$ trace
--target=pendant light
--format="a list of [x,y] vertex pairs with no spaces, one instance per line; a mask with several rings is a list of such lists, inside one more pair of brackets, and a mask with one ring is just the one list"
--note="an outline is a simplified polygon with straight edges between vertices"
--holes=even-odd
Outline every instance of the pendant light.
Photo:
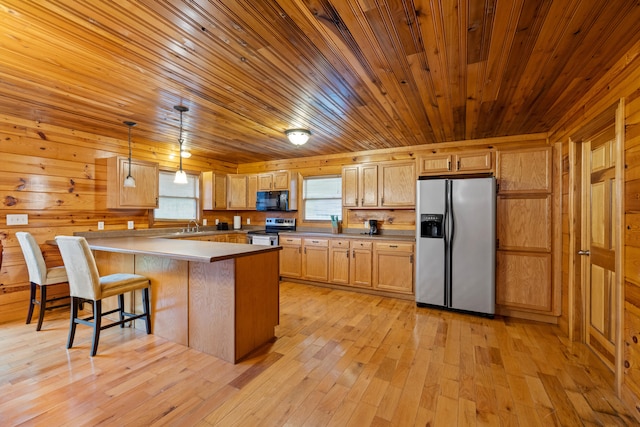
[[123,186],[129,188],[136,188],[136,183],[134,178],[131,174],[131,159],[132,155],[131,142],[131,128],[137,124],[135,122],[127,121],[122,122],[128,126],[128,148],[129,152],[128,157],[128,174],[124,181]]
[[[179,105],[174,107],[175,110],[180,112],[180,120],[179,141],[178,139],[179,145],[179,152],[182,153],[183,137],[182,138],[183,126],[183,112],[189,111],[188,107],[183,106]],[[188,182],[186,173],[182,170],[182,155],[179,155],[180,163],[179,169],[176,173],[174,183],[179,184],[187,184]]]
[[291,143],[295,145],[301,145],[305,144],[308,140],[311,134],[310,130],[304,129],[290,129],[285,131],[285,133]]

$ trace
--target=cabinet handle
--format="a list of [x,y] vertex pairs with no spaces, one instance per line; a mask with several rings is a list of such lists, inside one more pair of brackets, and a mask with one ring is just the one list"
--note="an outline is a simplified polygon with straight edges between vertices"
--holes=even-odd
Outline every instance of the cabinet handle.
[[307,252],[307,248],[305,246],[304,250],[304,254],[308,253]]
[[384,205],[384,197],[382,197],[381,200],[381,205]]
[[363,206],[364,202],[364,201],[363,197],[361,200],[361,204],[359,205]]
[[414,257],[412,253],[410,256],[410,262],[412,265],[414,261]]
[[352,253],[352,258],[356,259],[355,258],[356,256],[355,248]]
[[450,171],[451,169],[451,163],[452,162],[448,161],[447,170]]
[[457,164],[456,162],[456,170],[460,170],[460,161],[459,159]]
[[388,247],[393,248],[398,248],[398,246],[396,245],[391,245]]
[[298,252],[300,255],[301,251],[301,247],[298,247]]
[[349,258],[349,250],[347,250],[346,253],[346,258]]
[[312,240],[312,243],[318,243],[320,242],[316,240]]

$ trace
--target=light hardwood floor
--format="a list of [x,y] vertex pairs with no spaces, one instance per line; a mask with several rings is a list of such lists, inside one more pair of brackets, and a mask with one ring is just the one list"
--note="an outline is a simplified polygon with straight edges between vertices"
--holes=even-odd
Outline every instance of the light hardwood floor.
[[224,426],[517,426],[638,425],[612,391],[612,376],[582,344],[572,343],[554,326],[500,318],[493,320],[415,307],[413,302],[283,282],[281,288],[281,323],[276,331],[278,339],[248,360],[234,365],[134,329],[111,328],[103,332],[97,357],[89,358],[90,328],[78,326],[74,349],[65,350],[68,311],[47,312],[42,332],[36,332],[34,324],[13,323],[0,325],[0,425],[85,426],[209,425]]

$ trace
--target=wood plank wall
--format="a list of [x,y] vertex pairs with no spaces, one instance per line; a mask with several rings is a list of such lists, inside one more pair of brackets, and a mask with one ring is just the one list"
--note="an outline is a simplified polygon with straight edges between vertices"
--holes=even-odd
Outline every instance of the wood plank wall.
[[[624,240],[622,244],[624,255],[623,267],[624,273],[624,300],[622,322],[623,334],[622,353],[623,351],[622,371],[616,379],[623,399],[631,408],[638,408],[640,401],[640,350],[637,338],[640,334],[640,239],[640,191],[640,42],[638,42],[611,68],[603,79],[595,83],[590,91],[563,119],[550,134],[550,141],[555,142],[562,142],[564,157],[569,168],[576,166],[571,163],[571,135],[580,134],[581,129],[588,128],[607,114],[612,121],[615,113],[611,109],[619,104],[620,99],[624,99],[624,191],[617,196],[624,199],[624,224],[618,224],[624,231]],[[577,192],[577,188],[566,188],[567,198],[563,197],[563,239],[579,238],[580,223],[569,223],[571,205],[568,196],[569,192]],[[570,271],[572,267],[569,263],[571,257],[569,252],[579,247],[579,243],[574,246],[563,244],[563,273]],[[563,312],[563,316],[559,325],[569,333],[579,335],[576,330],[571,330],[572,324],[568,310]],[[570,291],[571,277],[568,273],[563,275],[563,295]],[[577,272],[573,276],[577,287],[581,281]],[[563,176],[568,179],[569,170]],[[574,302],[574,306],[579,306],[579,302]]]

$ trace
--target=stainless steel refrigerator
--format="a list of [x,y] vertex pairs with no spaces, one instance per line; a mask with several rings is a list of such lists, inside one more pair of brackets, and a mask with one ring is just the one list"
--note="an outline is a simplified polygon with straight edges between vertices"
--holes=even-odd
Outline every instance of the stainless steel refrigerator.
[[492,317],[495,312],[495,239],[496,186],[494,177],[481,178],[421,179],[417,182],[416,219],[416,305],[444,308]]

